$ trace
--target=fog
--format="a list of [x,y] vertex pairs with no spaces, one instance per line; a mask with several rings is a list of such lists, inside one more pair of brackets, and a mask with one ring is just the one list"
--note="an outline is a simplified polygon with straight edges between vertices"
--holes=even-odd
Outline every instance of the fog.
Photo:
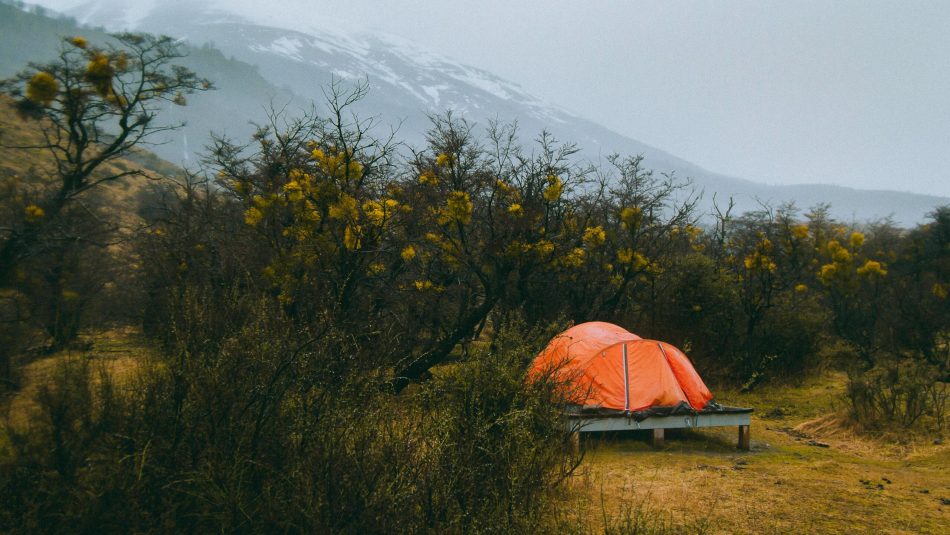
[[[232,0],[216,6],[271,25],[300,29],[330,25],[343,30],[385,32],[412,40],[436,52],[497,73],[550,102],[717,172],[774,184],[822,182],[869,189],[893,189],[950,196],[950,97],[950,3],[892,2],[576,2],[528,0],[516,3],[493,0],[441,2],[411,0],[329,2],[324,0],[284,0],[278,10],[262,2]],[[39,3],[55,9],[75,8],[81,1],[47,0]],[[150,0],[138,7],[158,4]]]

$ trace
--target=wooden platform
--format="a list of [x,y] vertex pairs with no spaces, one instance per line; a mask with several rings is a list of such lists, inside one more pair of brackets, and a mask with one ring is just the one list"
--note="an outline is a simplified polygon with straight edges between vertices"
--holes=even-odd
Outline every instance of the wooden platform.
[[652,442],[655,447],[663,446],[665,429],[681,429],[738,426],[738,449],[749,450],[750,442],[751,409],[723,412],[704,412],[686,415],[650,416],[641,420],[625,415],[604,416],[572,415],[568,417],[571,428],[576,433],[640,430],[652,430]]

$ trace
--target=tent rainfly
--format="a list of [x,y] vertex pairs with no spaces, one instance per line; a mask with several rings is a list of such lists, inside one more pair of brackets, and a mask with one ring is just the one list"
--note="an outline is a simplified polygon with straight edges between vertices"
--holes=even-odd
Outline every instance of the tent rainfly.
[[566,387],[566,396],[571,403],[567,414],[575,440],[579,440],[578,433],[643,429],[652,431],[653,445],[660,446],[664,443],[664,429],[738,426],[738,447],[747,451],[750,447],[749,431],[752,409],[720,406],[716,401],[684,353],[672,345],[660,341],[644,339],[616,325],[602,322],[591,322],[575,326],[556,336],[534,360],[529,376],[539,377],[549,373]]
[[653,415],[664,415],[717,409],[712,395],[684,353],[672,345],[660,341],[644,339],[613,324],[601,322],[589,322],[572,327],[554,338],[535,360],[532,367],[532,374],[552,372],[560,379],[569,380],[572,387],[569,396],[582,410],[603,412],[620,411],[641,419]]

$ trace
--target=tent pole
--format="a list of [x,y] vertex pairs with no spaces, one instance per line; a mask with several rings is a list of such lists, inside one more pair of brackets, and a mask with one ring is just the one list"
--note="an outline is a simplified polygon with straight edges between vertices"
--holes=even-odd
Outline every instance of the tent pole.
[[623,343],[622,347],[623,367],[624,382],[625,412],[630,410],[629,381],[629,373],[627,344]]

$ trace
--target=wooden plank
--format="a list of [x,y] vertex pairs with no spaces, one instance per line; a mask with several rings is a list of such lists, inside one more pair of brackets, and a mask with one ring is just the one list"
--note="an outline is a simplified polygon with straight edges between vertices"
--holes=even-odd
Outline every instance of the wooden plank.
[[662,448],[664,444],[664,428],[653,428],[651,435],[651,443],[654,448]]
[[751,413],[707,413],[703,414],[655,417],[650,417],[638,422],[634,419],[621,416],[602,418],[584,418],[580,416],[569,416],[569,423],[572,428],[576,426],[583,432],[624,431],[642,429],[669,429],[738,426],[749,426],[751,422]]

